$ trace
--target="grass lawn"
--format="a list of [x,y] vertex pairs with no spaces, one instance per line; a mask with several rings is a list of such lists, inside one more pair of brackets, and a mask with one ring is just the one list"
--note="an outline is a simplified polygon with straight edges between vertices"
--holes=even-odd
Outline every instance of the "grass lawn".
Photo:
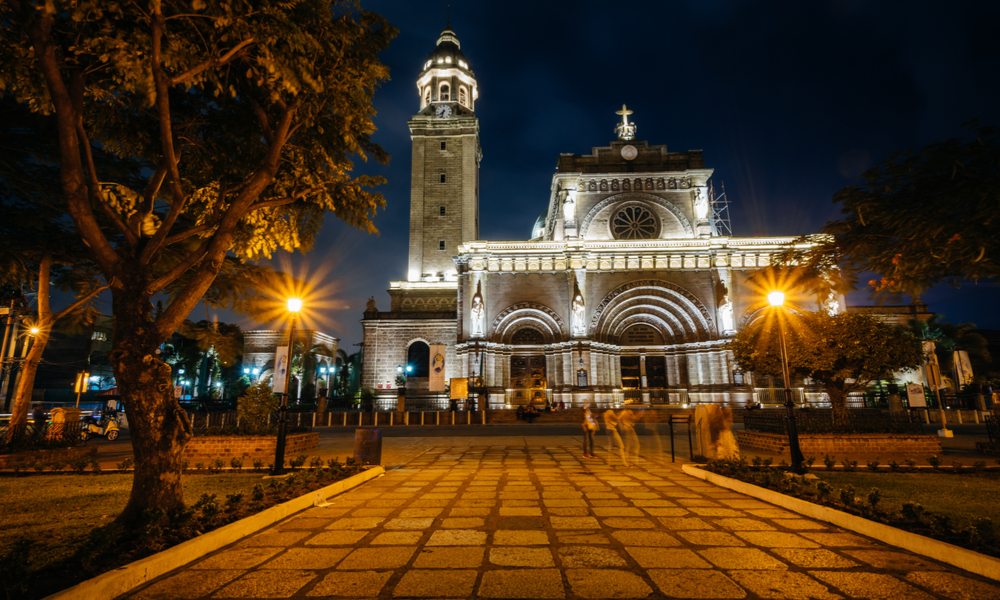
[[[127,502],[133,478],[131,474],[108,475],[72,475],[9,477],[0,478],[0,554],[4,555],[18,538],[27,538],[36,542],[32,553],[34,566],[37,568],[71,554],[94,527],[107,524],[119,514]],[[262,481],[263,473],[245,473],[240,474],[190,475],[182,477],[185,499],[189,504],[195,502],[203,493],[216,494],[222,504],[227,494],[242,492],[248,496],[254,485]]]
[[983,517],[995,518],[997,499],[1000,495],[1000,473],[993,472],[980,474],[918,473],[829,472],[813,469],[812,472],[835,488],[840,489],[852,484],[858,496],[865,497],[871,488],[878,488],[881,492],[880,508],[897,511],[904,502],[920,503],[927,511],[951,515],[953,524],[960,527],[972,526],[974,518]]

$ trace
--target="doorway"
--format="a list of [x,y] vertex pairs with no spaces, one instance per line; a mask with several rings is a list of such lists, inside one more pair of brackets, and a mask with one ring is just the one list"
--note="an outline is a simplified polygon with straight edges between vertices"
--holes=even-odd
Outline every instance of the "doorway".
[[533,355],[529,356],[511,356],[510,386],[512,391],[511,398],[513,404],[525,405],[534,400],[536,405],[544,405],[546,401],[546,390],[547,384],[545,355]]

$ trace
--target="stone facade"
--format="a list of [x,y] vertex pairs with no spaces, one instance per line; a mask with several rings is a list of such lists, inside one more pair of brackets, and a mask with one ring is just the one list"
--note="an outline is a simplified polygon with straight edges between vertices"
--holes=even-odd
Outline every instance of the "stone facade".
[[[725,344],[735,331],[762,316],[767,300],[747,287],[746,278],[796,242],[794,237],[738,238],[726,235],[713,210],[709,181],[713,173],[700,150],[676,152],[635,139],[636,126],[623,106],[618,139],[583,154],[559,154],[546,208],[533,224],[528,241],[478,241],[479,124],[470,106],[445,102],[434,93],[442,85],[474,84],[453,32],[444,32],[418,80],[422,110],[409,122],[413,138],[410,256],[408,282],[390,282],[391,312],[380,312],[371,305],[364,318],[365,344],[364,385],[393,381],[396,365],[405,363],[409,346],[416,341],[447,344],[447,377],[475,377],[482,373],[492,407],[535,402],[612,404],[624,397],[622,389],[641,394],[642,399],[687,405],[708,402],[741,405],[757,398],[751,375],[739,373]],[[834,307],[813,298],[789,307],[810,310]],[[465,71],[443,68],[450,64],[464,65]]]
[[[244,332],[244,342],[243,369],[256,369],[260,370],[255,380],[266,381],[273,375],[274,359],[277,347],[288,345],[288,330],[254,330]],[[317,366],[331,367],[335,364],[339,339],[322,332],[306,329],[296,329],[296,341],[309,349],[326,348],[314,352],[317,359]]]

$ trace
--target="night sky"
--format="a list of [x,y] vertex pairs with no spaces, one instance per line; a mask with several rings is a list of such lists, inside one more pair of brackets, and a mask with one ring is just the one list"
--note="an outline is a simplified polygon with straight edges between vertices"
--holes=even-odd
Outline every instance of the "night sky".
[[[997,125],[1000,2],[719,2],[511,2],[451,0],[451,24],[478,79],[480,94],[476,107],[481,129],[481,239],[526,240],[537,215],[547,207],[551,179],[559,153],[585,154],[612,141],[619,108],[626,102],[638,127],[638,139],[676,151],[702,148],[717,191],[723,181],[730,200],[734,236],[811,234],[839,214],[831,196],[890,153],[961,135],[960,124],[974,118]],[[359,322],[367,297],[374,295],[380,309],[389,310],[388,281],[406,278],[411,147],[406,120],[420,108],[414,79],[445,25],[447,2],[369,0],[362,7],[382,14],[401,32],[382,57],[393,79],[377,92],[376,141],[393,156],[389,166],[358,164],[358,172],[384,175],[387,207],[374,221],[382,234],[371,237],[344,226],[331,213],[312,253],[290,259],[294,269],[323,274],[342,310],[329,311],[324,329],[342,339],[341,346],[350,353],[363,336]],[[936,289],[923,298],[951,321],[973,321],[986,328],[1000,328],[1000,317],[995,313],[996,284]],[[866,290],[851,296],[850,304],[870,304]],[[290,264],[276,256],[275,265]]]

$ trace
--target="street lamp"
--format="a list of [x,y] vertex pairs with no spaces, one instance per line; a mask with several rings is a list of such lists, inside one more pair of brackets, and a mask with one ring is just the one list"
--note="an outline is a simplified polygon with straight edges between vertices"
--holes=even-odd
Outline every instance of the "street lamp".
[[797,474],[804,474],[803,457],[800,448],[794,411],[794,404],[792,397],[790,377],[782,314],[785,296],[783,292],[776,290],[767,294],[769,304],[775,309],[775,313],[778,323],[780,352],[784,389],[788,438],[793,472]]
[[285,378],[281,402],[279,409],[279,418],[276,449],[275,459],[271,474],[273,476],[279,476],[285,474],[284,461],[288,400],[292,360],[295,326],[295,321],[302,306],[302,300],[297,298],[288,298],[287,307],[290,317],[287,363]]

